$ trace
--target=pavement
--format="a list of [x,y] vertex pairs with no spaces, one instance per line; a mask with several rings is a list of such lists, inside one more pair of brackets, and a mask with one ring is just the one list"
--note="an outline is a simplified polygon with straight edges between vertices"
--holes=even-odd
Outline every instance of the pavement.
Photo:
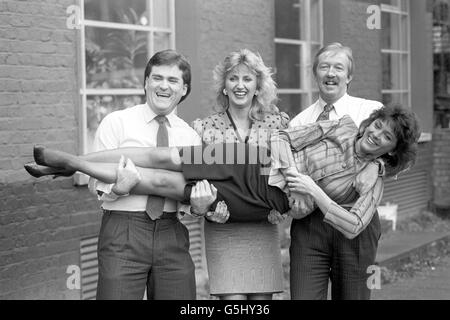
[[376,289],[372,290],[371,300],[450,300],[450,256],[446,256],[437,266],[422,271],[418,273],[411,278],[398,280],[393,283],[382,285],[380,289]]
[[426,261],[428,258],[433,257],[433,263],[424,267],[419,268],[410,276],[397,279],[391,283],[382,284],[380,289],[373,289],[371,299],[374,300],[450,300],[450,257],[448,249],[450,246],[450,231],[443,232],[427,231],[415,232],[395,231],[388,234],[380,239],[376,260],[378,265],[389,270],[403,270],[405,265],[412,265],[422,260]]

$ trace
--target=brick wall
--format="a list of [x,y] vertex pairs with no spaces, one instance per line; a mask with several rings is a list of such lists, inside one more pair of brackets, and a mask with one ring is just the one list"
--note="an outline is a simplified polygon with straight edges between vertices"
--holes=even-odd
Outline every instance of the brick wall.
[[273,0],[230,0],[226,1],[218,0],[209,0],[207,1],[198,1],[199,32],[200,32],[198,53],[200,54],[198,58],[201,64],[200,72],[201,84],[201,91],[199,104],[204,116],[210,114],[215,103],[215,97],[212,87],[212,69],[230,52],[243,48],[247,48],[253,51],[260,53],[266,65],[274,68],[274,5]]
[[340,11],[340,18],[341,40],[343,44],[352,48],[355,62],[355,68],[353,78],[349,90],[349,94],[379,101],[381,101],[381,73],[379,72],[381,64],[380,45],[380,31],[368,29],[366,23],[369,16],[366,11],[368,6],[373,4],[377,4],[377,1],[345,0],[341,0]]
[[62,299],[79,298],[79,290],[68,290],[66,286],[66,266],[79,264],[79,242],[81,238],[96,235],[98,231],[100,216],[97,201],[84,187],[73,187],[71,179],[33,179],[23,169],[23,164],[32,160],[32,145],[39,143],[76,153],[78,144],[78,105],[76,59],[76,31],[66,29],[66,7],[77,2],[73,0],[15,1],[0,1],[0,215],[0,299]]
[[450,129],[436,129],[433,135],[433,178],[434,196],[433,196],[435,204],[439,204],[447,207],[448,209],[450,206]]

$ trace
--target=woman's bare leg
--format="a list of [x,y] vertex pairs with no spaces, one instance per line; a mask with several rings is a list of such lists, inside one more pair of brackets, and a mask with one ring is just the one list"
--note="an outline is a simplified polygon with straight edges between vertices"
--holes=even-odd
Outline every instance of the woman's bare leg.
[[181,171],[181,160],[177,148],[173,147],[162,147],[158,148],[150,147],[137,147],[121,148],[96,152],[81,156],[76,156],[65,152],[39,146],[34,147],[34,155],[36,163],[47,166],[69,170],[73,170],[82,171],[87,161],[94,162],[98,162],[111,163],[118,162],[121,156],[131,159],[138,167],[165,169],[175,171]]
[[[149,194],[162,196],[177,200],[183,200],[184,196],[184,190],[186,182],[181,172],[172,171],[161,169],[157,169],[136,167],[140,174],[142,179],[130,192],[133,194],[147,195]],[[77,170],[90,176],[106,183],[115,183],[117,176],[117,164],[109,163],[97,163],[81,160],[80,161]]]

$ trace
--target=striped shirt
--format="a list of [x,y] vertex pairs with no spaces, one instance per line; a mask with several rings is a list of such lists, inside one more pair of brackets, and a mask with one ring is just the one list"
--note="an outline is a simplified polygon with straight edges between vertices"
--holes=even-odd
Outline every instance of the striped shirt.
[[[273,134],[271,138],[271,148],[272,162],[269,180],[269,184],[281,188],[284,192],[289,193],[281,169],[286,169],[295,166],[300,173],[310,176],[332,200],[324,217],[324,221],[328,223],[341,232],[348,238],[354,238],[368,225],[382,197],[383,189],[383,180],[379,177],[372,189],[365,193],[360,195],[353,185],[356,177],[371,161],[357,158],[355,151],[355,145],[358,129],[352,119],[348,115],[338,120],[323,121],[303,126],[290,128]],[[303,211],[301,215],[293,218],[301,218],[311,213],[315,209],[310,206],[309,210]]]

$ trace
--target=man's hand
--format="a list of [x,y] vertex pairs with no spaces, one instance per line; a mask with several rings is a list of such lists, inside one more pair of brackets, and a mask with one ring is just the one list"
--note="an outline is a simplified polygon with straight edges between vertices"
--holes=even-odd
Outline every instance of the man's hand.
[[279,223],[284,221],[287,216],[286,214],[282,214],[276,210],[274,209],[272,210],[271,210],[268,216],[268,221],[272,224],[279,224]]
[[315,182],[312,179],[312,178],[306,175],[300,173],[292,174],[294,173],[289,173],[285,178],[290,192],[294,192],[298,193],[311,195],[312,191],[312,188],[316,186]]
[[299,219],[304,217],[313,211],[315,206],[314,199],[309,195],[296,193],[292,193],[288,196],[289,206],[292,209],[288,213],[288,215],[295,219]]
[[116,172],[117,176],[115,184],[112,189],[113,192],[118,195],[125,195],[129,194],[130,190],[141,181],[142,178],[134,164],[130,159],[125,160],[124,156],[121,156]]
[[206,219],[213,222],[220,223],[225,223],[229,218],[230,214],[224,201],[219,201],[214,212],[209,211],[206,215]]
[[370,162],[362,171],[358,173],[354,182],[354,186],[356,190],[360,195],[363,194],[367,193],[370,189],[372,189],[376,182],[378,178],[379,174],[379,166],[378,164],[374,162]]
[[213,204],[217,197],[217,189],[211,184],[206,180],[201,180],[203,181],[198,181],[191,191],[190,204],[191,202],[191,210],[195,215],[202,216],[206,214],[209,210],[210,206]]

